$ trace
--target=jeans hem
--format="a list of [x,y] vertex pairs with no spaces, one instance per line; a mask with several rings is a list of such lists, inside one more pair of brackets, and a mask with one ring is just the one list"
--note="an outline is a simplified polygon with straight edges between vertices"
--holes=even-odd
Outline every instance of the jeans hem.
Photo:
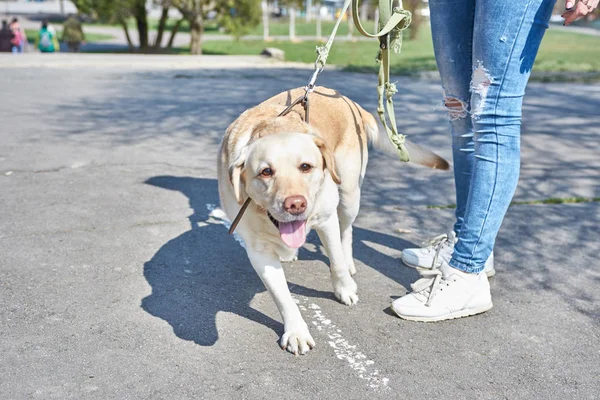
[[456,260],[452,258],[449,263],[450,266],[463,272],[470,273],[478,273],[482,272],[485,267],[486,266],[481,266],[479,267],[466,264]]

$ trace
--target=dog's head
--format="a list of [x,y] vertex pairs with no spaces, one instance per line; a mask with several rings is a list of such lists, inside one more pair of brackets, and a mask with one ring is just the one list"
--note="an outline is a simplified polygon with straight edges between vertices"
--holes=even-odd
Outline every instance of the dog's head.
[[260,137],[245,147],[230,167],[230,176],[237,201],[241,203],[245,192],[256,203],[266,211],[273,224],[279,229],[282,240],[290,247],[298,248],[305,242],[306,236],[305,225],[314,208],[317,194],[328,178],[339,184],[340,180],[335,170],[333,155],[322,138],[310,133],[277,133]]

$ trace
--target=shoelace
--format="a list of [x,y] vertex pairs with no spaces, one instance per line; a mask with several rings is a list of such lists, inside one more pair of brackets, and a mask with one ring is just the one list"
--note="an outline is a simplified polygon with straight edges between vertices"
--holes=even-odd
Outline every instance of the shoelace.
[[455,236],[454,231],[449,234],[445,234],[439,235],[435,237],[424,243],[428,250],[429,251],[435,251],[434,257],[430,269],[432,270],[436,269],[436,266],[438,262],[440,252],[444,248],[450,246],[450,243],[454,244]]
[[447,234],[442,234],[432,238],[422,244],[426,247],[431,248],[435,247],[444,242],[447,242],[449,235]]
[[[416,293],[420,293],[428,297],[425,306],[430,306],[431,302],[437,293],[438,291],[439,285],[443,283],[444,279],[441,270],[437,269],[433,269],[429,270],[418,270],[422,278],[411,284],[412,291]],[[427,294],[427,289],[429,291]]]
[[414,293],[421,293],[427,296],[426,306],[430,306],[431,303],[438,291],[440,284],[446,283],[441,270],[436,267],[441,250],[445,247],[449,245],[450,241],[454,241],[455,236],[453,232],[449,234],[443,234],[433,238],[427,242],[428,247],[435,248],[435,254],[430,269],[418,269],[419,274],[423,277],[410,285]]

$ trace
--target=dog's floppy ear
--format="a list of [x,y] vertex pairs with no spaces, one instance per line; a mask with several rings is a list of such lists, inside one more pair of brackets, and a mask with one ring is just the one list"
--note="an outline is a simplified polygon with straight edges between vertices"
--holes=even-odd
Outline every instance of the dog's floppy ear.
[[336,171],[334,158],[332,153],[328,148],[325,141],[321,138],[317,136],[313,136],[314,142],[319,149],[322,155],[323,159],[324,168],[328,169],[333,180],[337,184],[342,183]]
[[229,175],[230,181],[233,187],[235,199],[241,205],[243,201],[241,193],[241,187],[244,183],[244,166],[246,159],[246,152],[244,149],[241,153],[229,167]]

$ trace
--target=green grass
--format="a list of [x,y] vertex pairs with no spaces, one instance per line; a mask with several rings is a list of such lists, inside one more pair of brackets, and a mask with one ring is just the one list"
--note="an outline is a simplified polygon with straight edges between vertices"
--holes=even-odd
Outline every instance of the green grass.
[[[533,71],[539,74],[536,78],[547,81],[581,79],[570,76],[559,76],[554,73],[585,73],[584,81],[600,79],[600,39],[595,36],[559,31],[550,29],[546,34],[539,51]],[[204,44],[204,54],[239,55],[256,55],[266,47],[276,47],[285,51],[287,61],[311,63],[316,59],[315,48],[319,43],[312,41],[293,43],[286,41],[265,42],[261,40],[213,41],[206,40]],[[411,41],[405,40],[402,55],[392,55],[392,73],[404,75],[426,71],[436,71],[436,66],[429,27],[425,25],[420,30],[418,38]],[[377,52],[377,41],[361,41],[355,42],[335,42],[329,57],[329,63],[341,66],[350,71],[375,72],[378,67],[374,60]],[[306,23],[301,17],[296,20],[296,32],[298,36],[315,36],[315,22]],[[289,27],[287,20],[272,20],[270,24],[270,35],[275,36],[287,36]],[[323,20],[322,33],[325,39],[333,27],[333,22]],[[219,34],[217,24],[211,23],[207,26],[206,35]],[[340,25],[339,36],[346,36],[348,31],[347,21]],[[262,24],[250,31],[251,35],[262,35]],[[149,19],[150,30],[156,30],[158,19]],[[170,18],[166,29],[171,29],[176,21]],[[190,31],[186,22],[180,28],[181,32]],[[187,50],[183,48],[172,51],[176,53],[183,53]],[[373,22],[367,22],[367,29],[373,29]],[[90,35],[89,41],[101,40]],[[134,20],[127,22],[135,29]],[[547,72],[555,75],[546,77]],[[355,32],[356,38],[361,35]]]
[[[120,24],[111,24],[104,22],[88,22],[84,24],[83,23],[84,31],[86,27],[107,27],[122,28]],[[221,34],[219,31],[219,26],[214,22],[208,21],[205,26],[205,34]],[[154,33],[158,30],[158,26],[159,20],[155,18],[148,18],[148,26],[149,32]],[[178,19],[171,18],[167,20],[166,28],[167,34],[173,29]],[[134,18],[129,18],[127,21],[127,25],[130,31],[138,29]],[[188,32],[190,31],[188,22],[184,20],[180,26],[178,32]]]
[[[266,47],[275,47],[285,51],[286,61],[309,63],[314,63],[316,56],[316,46],[322,44],[315,41],[305,41],[298,43],[292,43],[288,41],[279,41],[269,42],[246,40],[238,41],[208,41],[204,42],[203,50],[205,54],[238,55],[256,55]],[[378,48],[377,40],[367,41],[361,41],[354,42],[341,41],[334,43],[328,59],[329,64],[342,66],[349,70],[356,71],[375,71],[377,67],[375,59]],[[405,41],[402,54],[392,56],[392,66],[394,74],[406,74],[426,70],[436,70],[436,65],[431,46],[427,47],[427,39],[425,34],[415,41]]]
[[595,72],[600,71],[600,38],[596,36],[578,34],[561,31],[549,30],[545,36],[539,51],[533,71],[542,72]]
[[[316,36],[316,22],[313,21],[308,23],[303,20],[305,19],[296,19],[295,28],[295,32],[297,36]],[[289,20],[282,20],[271,20],[269,24],[269,34],[272,36],[289,36]],[[333,29],[335,22],[331,21],[322,21],[321,26],[322,36],[327,37]],[[340,25],[338,31],[338,35],[346,36],[348,33],[348,25],[347,21],[343,21]],[[248,34],[252,35],[263,35],[263,25],[261,23]],[[365,28],[369,31],[373,31],[374,25],[373,21],[364,22]],[[354,36],[359,35],[356,29],[354,29]]]
[[[534,72],[600,72],[600,41],[598,37],[573,33],[549,30],[540,48],[534,68]],[[318,43],[311,41],[296,43],[280,41],[270,42],[243,40],[227,42],[205,41],[204,46],[205,54],[244,55],[259,54],[264,47],[276,47],[285,51],[287,61],[292,61],[310,63],[314,62],[316,56],[315,49]],[[417,39],[410,41],[405,40],[401,55],[392,55],[392,73],[404,75],[417,72],[436,70],[436,66],[430,32],[424,27]],[[377,52],[377,41],[344,42],[338,41],[333,46],[328,63],[342,66],[351,71],[376,71],[378,67],[374,60]]]
[[447,205],[428,205],[427,208],[430,209],[454,209],[456,208],[456,204],[449,204]]
[[568,204],[583,203],[600,202],[600,198],[593,198],[573,197],[568,198],[550,198],[541,200],[525,201],[513,201],[510,205],[518,205],[539,204]]
[[[112,35],[102,34],[90,33],[86,33],[85,36],[87,42],[95,42],[112,39],[113,37]],[[34,42],[37,40],[39,31],[36,29],[26,29],[25,31],[28,42]],[[62,32],[61,30],[57,30],[57,34],[59,39],[61,38]]]
[[[289,19],[271,19],[269,24],[270,36],[289,36]],[[303,18],[296,18],[296,36],[316,36],[316,22],[306,23]],[[212,21],[206,21],[205,34],[222,34],[219,30],[217,23]],[[332,30],[335,23],[331,21],[322,21],[322,35],[326,37]],[[155,18],[148,18],[149,31],[157,31],[159,20]],[[263,25],[259,24],[247,34],[263,36]],[[347,35],[348,31],[348,23],[343,20],[338,30],[338,34],[343,35]],[[121,27],[117,24],[108,24],[100,22],[101,23],[87,23],[83,26],[102,26]],[[169,18],[166,25],[166,30],[171,31],[178,20]],[[187,21],[183,21],[179,29],[180,32],[189,32],[189,25]],[[127,24],[130,29],[136,29],[136,24],[135,19],[131,18],[127,20]],[[366,30],[373,30],[374,24],[371,20],[364,23]]]

